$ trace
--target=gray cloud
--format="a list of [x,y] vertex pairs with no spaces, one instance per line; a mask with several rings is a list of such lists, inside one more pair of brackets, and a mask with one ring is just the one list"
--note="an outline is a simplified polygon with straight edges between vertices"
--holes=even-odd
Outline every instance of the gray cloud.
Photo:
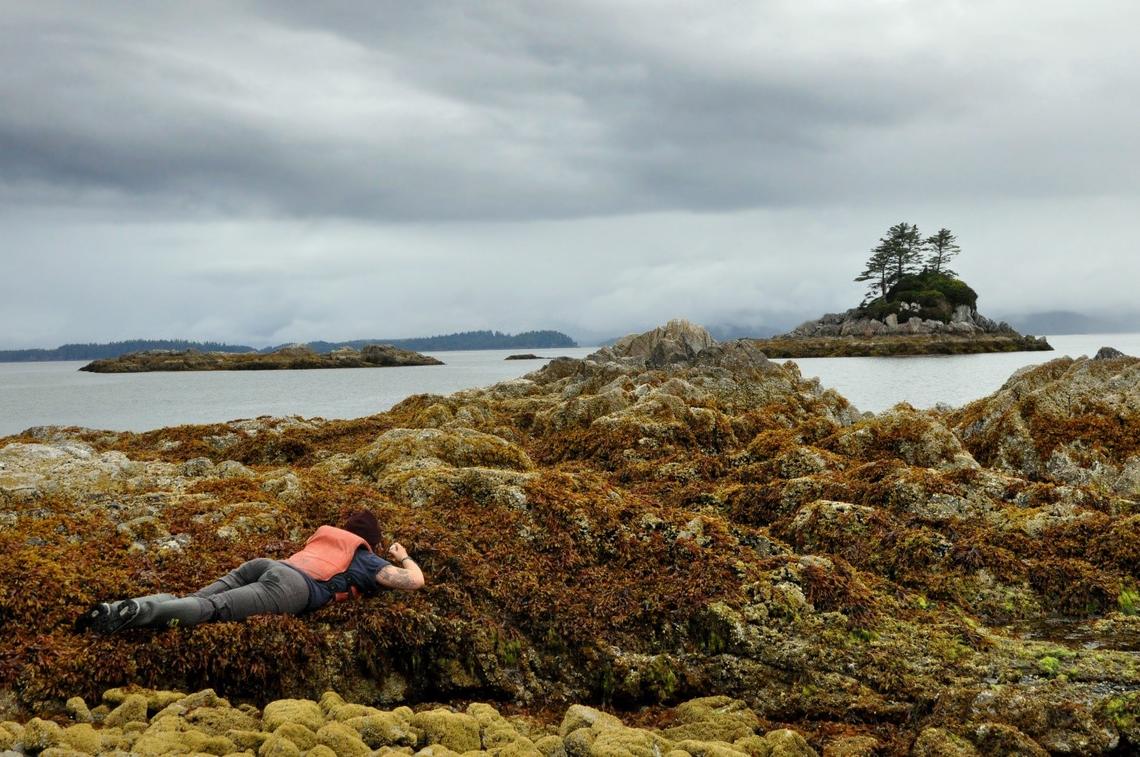
[[265,2],[180,4],[0,3],[0,261],[8,274],[0,284],[1,347],[149,335],[268,341],[428,333],[466,328],[558,328],[586,333],[620,332],[684,313],[703,321],[780,322],[849,304],[860,292],[849,280],[886,226],[901,219],[958,230],[965,250],[961,266],[992,308],[1121,307],[1133,299],[1122,283],[1140,277],[1130,226],[1140,178],[1132,131],[1140,113],[1132,36],[1140,11],[1121,3],[997,2],[971,6],[927,0],[893,3],[806,0],[752,3],[590,2],[521,3]]
[[[720,209],[839,201],[856,191],[890,198],[921,190],[931,196],[997,191],[1005,194],[1076,193],[1135,183],[1136,168],[1106,172],[1105,158],[1124,145],[1137,108],[1104,92],[1106,73],[1120,86],[1135,85],[1136,74],[1111,55],[1124,33],[1104,7],[1100,25],[1086,21],[1090,12],[1013,14],[1006,3],[957,15],[938,3],[858,4],[859,12],[813,9],[812,4],[721,5],[699,14],[668,4],[271,3],[134,6],[9,10],[3,48],[9,74],[0,84],[0,171],[10,203],[31,183],[69,192],[96,189],[120,194],[125,204],[235,215],[338,216],[377,220],[565,217],[675,209]],[[1124,120],[1095,121],[1073,109],[1088,97],[1099,97]],[[1086,55],[1106,59],[1095,77],[1077,66]],[[1081,27],[1049,28],[1066,20],[1085,20]]]

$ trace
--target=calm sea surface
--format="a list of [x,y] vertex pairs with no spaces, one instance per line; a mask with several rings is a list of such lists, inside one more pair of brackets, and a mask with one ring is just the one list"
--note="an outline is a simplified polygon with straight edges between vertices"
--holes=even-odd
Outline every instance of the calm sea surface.
[[[113,374],[92,374],[77,371],[86,362],[0,363],[0,437],[37,425],[69,425],[137,431],[179,424],[216,422],[267,415],[290,415],[353,418],[381,412],[413,393],[444,394],[518,377],[541,366],[546,361],[505,361],[510,349],[432,353],[447,365],[402,368]],[[890,358],[817,358],[796,360],[805,376],[819,376],[824,386],[835,388],[861,410],[880,411],[902,401],[924,408],[941,402],[957,406],[995,391],[1016,369],[1064,355],[1092,355],[1102,346],[1113,346],[1130,355],[1140,355],[1140,334],[1058,336],[1049,338],[1055,352]],[[540,355],[584,357],[594,348],[535,350]]]

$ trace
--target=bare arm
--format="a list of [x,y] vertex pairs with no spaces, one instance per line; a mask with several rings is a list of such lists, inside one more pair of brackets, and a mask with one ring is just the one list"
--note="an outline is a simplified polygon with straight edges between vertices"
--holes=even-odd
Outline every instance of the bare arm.
[[421,569],[408,555],[406,549],[398,543],[393,543],[387,553],[401,566],[391,565],[383,567],[377,574],[376,578],[378,583],[387,588],[411,591],[421,588],[424,584],[424,579]]

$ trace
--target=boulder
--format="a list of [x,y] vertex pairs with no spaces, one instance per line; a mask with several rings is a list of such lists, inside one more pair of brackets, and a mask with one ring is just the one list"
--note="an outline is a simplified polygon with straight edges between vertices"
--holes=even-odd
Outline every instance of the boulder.
[[262,742],[257,752],[258,757],[300,757],[303,753],[301,748],[283,735],[274,732],[269,738]]
[[125,697],[122,702],[107,715],[103,723],[105,727],[123,726],[129,723],[136,722],[147,723],[148,704],[146,696],[139,694],[130,694]]
[[88,723],[79,723],[63,729],[61,736],[62,742],[75,751],[85,754],[97,754],[102,750],[103,740],[100,732]]
[[72,697],[67,700],[65,704],[65,710],[70,717],[77,723],[91,723],[93,719],[91,712],[86,703],[82,697]]
[[972,326],[974,323],[974,310],[968,305],[962,304],[955,307],[952,315],[950,319],[950,323],[964,323]]
[[691,362],[702,350],[717,343],[706,329],[682,319],[670,320],[666,325],[640,334],[630,335],[617,340],[609,351],[612,356],[630,363],[638,363],[653,368],[659,368]]
[[1096,360],[1111,360],[1119,358],[1126,357],[1125,353],[1111,347],[1106,346],[1100,348],[1093,359]]
[[679,704],[676,708],[679,724],[663,730],[663,735],[674,741],[683,741],[687,740],[732,742],[753,734],[759,725],[759,720],[755,713],[742,701],[725,696],[715,696],[695,699]]
[[57,724],[51,721],[38,718],[33,718],[24,725],[21,740],[25,750],[32,753],[40,752],[46,749],[60,745],[63,741],[63,729]]
[[122,452],[112,451],[97,453],[89,444],[68,440],[61,440],[49,444],[31,443],[10,443],[0,448],[0,502],[10,500],[18,502],[34,500],[53,495],[78,496],[95,491],[106,493],[124,492],[129,487],[131,478],[139,473],[142,466],[129,460]]
[[924,729],[913,745],[910,753],[911,757],[976,757],[978,753],[974,746],[967,740],[945,729],[932,727]]
[[1001,743],[1018,741],[1021,737],[1013,735],[997,725],[1009,726],[1032,741],[1026,741],[1051,753],[1091,755],[1111,752],[1119,744],[1119,733],[1112,725],[1104,722],[1088,707],[1071,699],[1058,684],[1052,682],[1039,685],[989,687],[980,691],[970,705],[969,718],[976,722],[980,721],[993,726],[991,736],[975,740],[983,747],[990,741]]
[[600,727],[619,727],[623,724],[617,717],[612,715],[584,705],[576,704],[569,707],[565,713],[559,728],[559,735],[564,737],[582,728],[590,728],[596,725]]
[[286,724],[298,724],[315,733],[325,722],[324,715],[318,703],[308,699],[282,699],[271,702],[265,707],[262,717],[262,728],[269,732],[275,732],[279,726]]
[[[667,752],[672,747],[672,743],[660,735],[645,729],[624,727],[618,728],[593,726],[590,730],[594,733],[589,753],[593,757],[603,757],[609,755],[644,755],[648,757]],[[568,748],[567,751],[574,757],[575,753]]]
[[997,723],[982,723],[976,727],[971,735],[983,755],[1001,755],[1005,757],[1048,757],[1049,753],[1025,734],[1015,727]]
[[456,713],[442,708],[416,713],[412,716],[411,725],[422,733],[421,743],[425,745],[439,745],[460,753],[481,749],[480,723],[473,717],[464,713]]
[[414,746],[418,740],[419,732],[412,727],[410,717],[406,718],[395,712],[379,712],[375,714],[352,717],[342,722],[354,729],[365,743],[372,748]]
[[346,724],[337,722],[330,722],[321,727],[316,734],[316,741],[327,748],[340,757],[367,757],[372,754],[372,750],[361,738],[358,732]]
[[258,719],[239,709],[228,707],[210,707],[206,706],[192,709],[188,711],[184,718],[189,725],[207,734],[220,736],[225,735],[232,730],[256,730],[260,725]]
[[180,731],[148,731],[139,736],[131,748],[131,753],[146,757],[153,755],[205,753],[219,755],[229,754],[236,751],[236,746],[230,739],[220,736],[210,736],[194,728]]
[[817,752],[811,748],[804,737],[792,729],[778,729],[765,734],[764,739],[769,748],[769,757],[818,757]]

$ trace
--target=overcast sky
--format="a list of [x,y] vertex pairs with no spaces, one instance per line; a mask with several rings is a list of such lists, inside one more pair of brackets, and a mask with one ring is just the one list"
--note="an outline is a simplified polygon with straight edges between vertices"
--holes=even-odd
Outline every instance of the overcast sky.
[[1134,308],[1140,265],[1135,229],[1140,188],[1140,61],[1134,47],[1140,5],[1124,2],[860,0],[563,2],[72,2],[0,0],[0,349],[134,338],[214,339],[250,344],[424,335],[482,328],[512,331],[555,327],[588,342],[684,316],[705,324],[782,325],[857,304],[863,289],[851,281],[888,225],[906,219],[930,234],[945,225],[958,234],[963,251],[955,267],[978,291],[983,313]]

